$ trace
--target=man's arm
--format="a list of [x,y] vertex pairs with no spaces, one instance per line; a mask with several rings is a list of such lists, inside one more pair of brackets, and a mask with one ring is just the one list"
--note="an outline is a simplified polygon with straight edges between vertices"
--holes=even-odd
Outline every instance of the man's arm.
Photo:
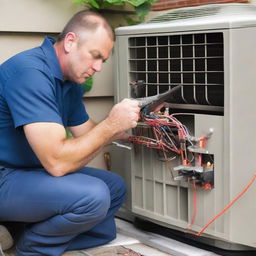
[[[77,126],[69,127],[70,133],[71,131],[72,136],[76,138],[81,136],[87,133],[97,125],[93,120],[89,119],[88,121],[82,124]],[[102,149],[104,146],[103,144],[100,148],[89,156],[87,156],[84,160],[86,164],[92,160]]]
[[[91,119],[88,120],[88,121],[82,124],[77,126],[69,127],[69,131],[71,132],[72,136],[76,138],[81,136],[87,133],[98,124]],[[123,131],[119,133],[114,135],[114,136],[110,138],[109,144],[116,140],[119,140],[128,141],[129,136],[131,136],[125,131]]]
[[69,127],[69,129],[72,135],[76,138],[81,136],[87,133],[97,125],[92,119],[89,119],[88,121],[82,124],[77,126]]
[[114,136],[121,132],[125,131],[136,126],[139,115],[139,109],[137,101],[126,99],[113,107],[108,117],[104,120],[95,126],[91,121],[87,124],[88,132],[82,135],[82,132],[76,129],[75,134],[78,137],[66,139],[66,130],[62,125],[55,123],[47,123],[49,122],[41,123],[32,123],[24,126],[24,131],[29,143],[42,164],[49,173],[54,176],[62,176],[68,173],[73,172],[87,164],[91,157]]

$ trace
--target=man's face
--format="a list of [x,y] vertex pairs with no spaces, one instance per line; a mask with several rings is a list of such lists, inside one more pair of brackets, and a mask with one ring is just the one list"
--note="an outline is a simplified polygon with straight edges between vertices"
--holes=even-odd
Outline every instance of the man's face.
[[80,84],[84,83],[86,79],[90,77],[96,72],[101,71],[103,62],[108,59],[109,56],[113,47],[113,42],[110,38],[106,31],[102,28],[99,28],[94,32],[87,34],[85,39],[78,39],[74,44],[69,52],[67,68],[65,74],[67,79],[75,82]]

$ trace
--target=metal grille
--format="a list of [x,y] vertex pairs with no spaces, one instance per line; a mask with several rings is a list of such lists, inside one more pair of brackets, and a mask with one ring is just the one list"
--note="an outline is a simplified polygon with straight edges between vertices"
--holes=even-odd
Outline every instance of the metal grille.
[[193,34],[166,36],[138,37],[129,38],[129,43],[130,83],[134,83],[134,81],[143,80],[146,86],[144,95],[139,95],[139,97],[150,96],[155,95],[181,84],[182,88],[179,94],[170,101],[179,109],[205,110],[222,112],[224,105],[224,81],[223,48],[223,33],[203,33],[201,34]]
[[211,6],[207,6],[203,8],[195,8],[191,9],[191,8],[183,10],[184,9],[179,10],[175,10],[169,13],[164,14],[150,20],[148,23],[157,23],[171,21],[176,20],[193,18],[198,17],[204,17],[208,16],[215,15],[221,10],[220,6],[214,6],[216,7]]

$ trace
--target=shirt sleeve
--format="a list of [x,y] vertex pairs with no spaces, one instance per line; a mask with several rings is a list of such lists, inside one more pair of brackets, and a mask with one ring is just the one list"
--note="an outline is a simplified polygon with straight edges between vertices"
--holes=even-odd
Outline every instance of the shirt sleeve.
[[22,126],[26,124],[37,122],[55,122],[63,125],[60,113],[59,112],[56,101],[56,95],[53,81],[44,73],[36,69],[29,68],[25,68],[10,79],[6,84],[4,91],[5,98],[11,113],[13,120],[15,128]]
[[72,85],[72,90],[71,103],[72,101],[71,107],[69,113],[67,125],[69,127],[76,126],[81,124],[89,120],[89,116],[85,108],[85,106],[83,102],[83,91],[81,85],[75,84]]

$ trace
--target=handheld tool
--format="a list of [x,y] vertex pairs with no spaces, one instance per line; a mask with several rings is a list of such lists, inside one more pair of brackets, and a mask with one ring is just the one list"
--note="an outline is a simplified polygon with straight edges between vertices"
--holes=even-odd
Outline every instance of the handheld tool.
[[139,103],[139,107],[142,108],[146,107],[147,108],[146,111],[148,113],[152,112],[156,107],[163,103],[176,93],[177,91],[181,89],[181,85],[179,85],[163,93],[149,97],[137,98],[136,99]]

